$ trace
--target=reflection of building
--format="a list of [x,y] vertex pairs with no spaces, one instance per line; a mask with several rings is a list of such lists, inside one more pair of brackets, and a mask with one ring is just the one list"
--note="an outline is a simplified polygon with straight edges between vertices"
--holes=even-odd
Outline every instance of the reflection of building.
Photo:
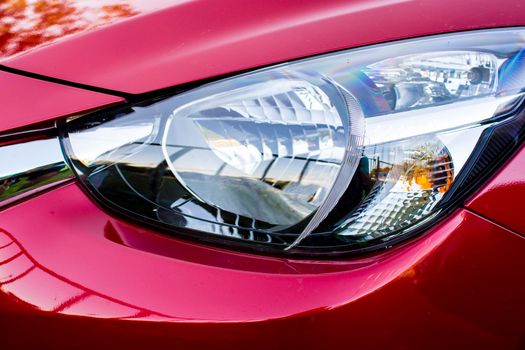
[[376,181],[385,181],[388,174],[391,170],[393,166],[393,164],[380,160],[380,158],[377,158],[373,159],[369,159],[370,176],[371,180]]
[[89,289],[62,276],[57,274],[38,263],[9,233],[0,230],[0,289],[19,300],[42,310],[55,313],[74,315],[88,315],[96,317],[119,319],[153,319],[157,320],[172,319],[172,317],[127,303]]
[[454,171],[452,159],[448,153],[444,153],[436,157],[434,161],[429,164],[430,169],[431,167],[430,175],[431,181],[433,185],[433,188],[438,189],[439,192],[446,192],[450,187],[452,183],[454,176]]

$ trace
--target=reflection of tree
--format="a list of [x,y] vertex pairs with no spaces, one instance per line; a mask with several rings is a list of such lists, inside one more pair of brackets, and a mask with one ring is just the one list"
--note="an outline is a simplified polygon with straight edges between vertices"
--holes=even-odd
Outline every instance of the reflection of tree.
[[452,183],[453,175],[453,170],[452,161],[448,153],[441,147],[430,144],[424,144],[415,149],[410,158],[401,165],[408,185],[408,190],[413,184],[417,184],[422,190],[436,189],[440,192],[446,192]]
[[120,2],[116,3],[107,3],[99,7],[81,7],[72,0],[0,0],[0,55],[9,56],[36,46],[53,41],[64,36],[86,30],[118,19],[132,16],[138,13],[127,3]]

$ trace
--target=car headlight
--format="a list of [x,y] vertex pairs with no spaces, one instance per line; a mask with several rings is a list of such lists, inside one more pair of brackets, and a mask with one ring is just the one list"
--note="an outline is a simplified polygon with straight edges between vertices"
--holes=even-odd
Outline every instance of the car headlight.
[[520,138],[523,122],[520,104],[525,85],[525,30],[506,29],[437,36],[343,51],[270,67],[209,83],[175,95],[128,105],[69,120],[62,125],[62,141],[77,175],[96,200],[118,212],[163,228],[175,235],[187,235],[198,239],[238,244],[262,250],[304,254],[346,252],[383,246],[414,233],[444,215],[479,182]]

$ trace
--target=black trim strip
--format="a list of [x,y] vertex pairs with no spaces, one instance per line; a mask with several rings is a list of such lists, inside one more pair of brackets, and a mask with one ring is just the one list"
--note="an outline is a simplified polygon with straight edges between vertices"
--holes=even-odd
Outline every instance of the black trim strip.
[[125,93],[110,89],[102,88],[90,85],[79,83],[72,82],[70,81],[39,74],[17,69],[2,65],[0,65],[0,71],[2,71],[39,80],[63,85],[80,89],[87,90],[104,94],[109,95],[113,95],[121,97],[127,100],[134,95]]

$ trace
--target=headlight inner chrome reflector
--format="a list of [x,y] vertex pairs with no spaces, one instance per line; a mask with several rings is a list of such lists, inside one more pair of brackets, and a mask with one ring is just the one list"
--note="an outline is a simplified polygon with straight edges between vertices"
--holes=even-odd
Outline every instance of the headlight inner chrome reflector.
[[268,251],[295,254],[330,254],[378,247],[407,236],[446,213],[473,187],[473,175],[494,170],[485,162],[507,151],[498,145],[510,144],[522,134],[521,103],[525,86],[525,30],[505,29],[469,32],[402,41],[339,52],[275,66],[205,84],[175,95],[120,107],[69,120],[62,125],[63,142],[75,171],[94,198],[111,209],[180,235]]

